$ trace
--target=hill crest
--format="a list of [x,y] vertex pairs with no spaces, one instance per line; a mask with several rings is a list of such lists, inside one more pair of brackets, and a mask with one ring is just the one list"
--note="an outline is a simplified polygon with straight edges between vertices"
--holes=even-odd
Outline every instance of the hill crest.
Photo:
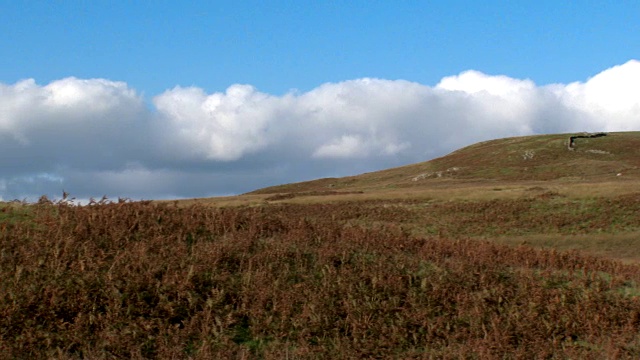
[[394,188],[429,187],[445,183],[460,182],[507,181],[507,182],[560,180],[567,181],[600,181],[611,180],[617,177],[640,177],[640,132],[613,132],[609,133],[576,133],[524,136],[490,140],[470,145],[454,151],[447,155],[427,161],[384,170],[340,178],[327,178],[269,187],[250,192],[249,194],[269,194],[310,192],[363,191]]

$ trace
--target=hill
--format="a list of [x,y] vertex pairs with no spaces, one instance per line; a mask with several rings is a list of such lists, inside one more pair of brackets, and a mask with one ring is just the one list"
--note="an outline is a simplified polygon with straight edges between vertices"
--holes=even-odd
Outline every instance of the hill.
[[[342,178],[328,178],[269,187],[238,196],[181,201],[184,206],[194,203],[217,206],[263,206],[291,204],[305,205],[325,204],[328,213],[340,212],[341,206],[363,204],[367,209],[352,218],[357,224],[371,223],[368,213],[381,211],[380,207],[394,209],[383,219],[375,219],[374,223],[399,224],[416,236],[440,235],[470,237],[511,245],[527,244],[534,247],[562,250],[579,250],[585,253],[635,263],[640,262],[637,240],[639,233],[636,204],[640,191],[640,132],[614,132],[610,133],[577,133],[538,135],[490,140],[464,147],[445,156],[424,162]],[[402,219],[397,218],[398,213],[407,213]]]
[[498,139],[479,143],[457,150],[445,156],[424,162],[360,175],[341,178],[328,178],[264,188],[247,194],[303,193],[316,194],[344,191],[382,191],[392,189],[409,189],[453,186],[472,183],[476,185],[483,184],[534,182],[538,181],[583,182],[607,182],[622,177],[626,179],[640,179],[640,132],[617,132],[592,134],[580,133],[543,135]]
[[327,179],[279,186],[236,197],[169,202],[101,201],[82,207],[65,200],[51,202],[44,198],[36,204],[0,204],[0,280],[0,358],[114,359],[182,358],[331,359],[369,358],[442,359],[634,359],[640,358],[640,193],[638,185],[638,133],[549,135],[495,140],[472,145],[433,161],[340,179]]

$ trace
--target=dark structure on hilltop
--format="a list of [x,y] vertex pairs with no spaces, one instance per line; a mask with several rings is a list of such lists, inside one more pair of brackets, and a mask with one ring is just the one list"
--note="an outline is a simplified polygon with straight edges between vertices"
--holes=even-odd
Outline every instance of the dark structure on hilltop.
[[589,134],[570,136],[569,138],[568,145],[568,149],[570,150],[574,150],[575,148],[575,140],[581,138],[595,138],[607,136],[607,133],[602,132],[598,133]]

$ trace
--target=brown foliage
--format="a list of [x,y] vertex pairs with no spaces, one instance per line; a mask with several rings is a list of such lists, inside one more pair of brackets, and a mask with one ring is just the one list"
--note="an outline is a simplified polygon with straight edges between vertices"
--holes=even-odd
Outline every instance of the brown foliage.
[[[263,358],[267,359],[296,358],[635,358],[639,355],[640,302],[628,294],[640,277],[638,267],[598,258],[525,247],[508,247],[464,237],[460,228],[471,233],[511,224],[562,228],[563,221],[574,221],[571,210],[565,219],[542,219],[538,225],[531,209],[543,206],[535,199],[491,203],[441,204],[415,211],[416,203],[390,204],[363,202],[332,205],[284,205],[249,208],[178,207],[140,202],[95,202],[87,207],[44,200],[31,207],[31,220],[9,223],[0,236],[0,358]],[[443,236],[417,238],[397,224],[456,213],[461,223],[442,225]],[[631,196],[606,203],[594,202],[593,207],[608,206],[611,213],[637,207],[639,198]],[[596,214],[590,223],[601,221]]]
[[298,192],[280,193],[263,198],[266,201],[274,201],[290,199],[298,197],[319,196],[341,195],[362,194],[364,191],[308,191],[304,192]]

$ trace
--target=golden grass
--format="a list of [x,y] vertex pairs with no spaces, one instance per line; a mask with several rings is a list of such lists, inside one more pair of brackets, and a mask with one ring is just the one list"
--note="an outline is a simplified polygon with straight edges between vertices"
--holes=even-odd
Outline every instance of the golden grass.
[[[364,189],[360,194],[349,193],[330,195],[307,195],[296,193],[295,197],[272,201],[267,200],[274,194],[247,194],[234,196],[179,200],[179,204],[188,205],[196,203],[214,206],[255,206],[275,203],[318,204],[316,203],[368,200],[400,200],[419,199],[443,201],[509,199],[528,197],[537,192],[554,192],[572,198],[612,197],[640,191],[640,179],[616,178],[611,181],[570,181],[566,180],[546,181],[442,181],[432,182],[430,187]],[[173,201],[159,201],[160,203]],[[281,194],[290,194],[285,191]]]

